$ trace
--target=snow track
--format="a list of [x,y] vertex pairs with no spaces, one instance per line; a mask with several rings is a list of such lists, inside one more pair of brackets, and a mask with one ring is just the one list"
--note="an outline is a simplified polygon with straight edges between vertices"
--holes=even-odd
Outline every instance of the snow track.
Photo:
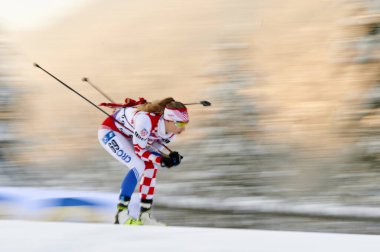
[[89,251],[93,252],[126,251],[150,251],[161,252],[179,251],[183,252],[198,251],[216,252],[225,251],[257,251],[274,252],[281,251],[302,252],[331,251],[352,252],[357,251],[378,252],[380,247],[380,236],[314,233],[269,231],[230,229],[196,228],[182,227],[125,226],[121,225],[99,224],[18,221],[0,221],[0,251],[19,252],[76,252]]

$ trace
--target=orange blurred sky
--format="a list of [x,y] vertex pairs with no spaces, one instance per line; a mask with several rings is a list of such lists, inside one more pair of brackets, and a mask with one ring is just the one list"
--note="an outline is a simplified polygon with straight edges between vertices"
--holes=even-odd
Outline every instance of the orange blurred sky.
[[0,0],[0,24],[10,31],[27,30],[31,30],[50,25],[56,20],[68,13],[75,11],[79,7],[89,2],[89,0],[31,0]]

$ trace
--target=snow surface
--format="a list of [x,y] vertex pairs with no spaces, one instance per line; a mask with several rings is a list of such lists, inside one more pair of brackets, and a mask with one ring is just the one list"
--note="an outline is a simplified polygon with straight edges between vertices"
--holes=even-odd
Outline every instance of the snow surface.
[[316,233],[288,232],[252,230],[224,229],[177,227],[131,226],[104,224],[64,223],[54,222],[8,221],[0,221],[0,251],[15,252],[67,252],[86,251],[97,252],[108,251],[150,251],[161,252],[179,251],[183,252],[190,251],[205,251],[209,252],[218,251],[252,251],[275,252],[285,251],[298,252],[314,252],[318,251],[351,252],[357,251],[378,252],[380,248],[380,236]]

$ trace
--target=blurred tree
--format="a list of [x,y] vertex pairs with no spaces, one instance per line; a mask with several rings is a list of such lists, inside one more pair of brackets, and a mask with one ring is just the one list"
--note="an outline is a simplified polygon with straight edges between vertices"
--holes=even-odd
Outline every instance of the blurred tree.
[[16,100],[15,98],[17,94],[16,89],[12,85],[13,80],[10,71],[9,64],[6,60],[9,56],[9,50],[6,41],[2,39],[1,29],[0,32],[0,56],[2,60],[0,63],[0,180],[3,185],[11,181],[10,177],[12,176],[11,168],[12,170],[14,166],[14,156],[15,152],[13,147],[16,145],[17,140],[13,130],[15,128],[14,126],[16,117],[14,112],[16,107],[15,104]]

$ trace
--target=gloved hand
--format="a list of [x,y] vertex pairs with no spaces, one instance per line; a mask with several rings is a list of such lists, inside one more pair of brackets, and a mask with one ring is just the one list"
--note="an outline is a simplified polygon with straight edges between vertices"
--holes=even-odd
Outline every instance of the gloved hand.
[[161,161],[161,166],[164,167],[171,168],[172,166],[176,166],[180,164],[183,157],[177,152],[173,152],[169,154],[169,157],[162,156]]
[[173,161],[173,166],[179,165],[180,164],[182,159],[183,159],[183,155],[182,157],[178,152],[174,151],[175,152],[171,152],[169,155],[169,157],[171,157]]

